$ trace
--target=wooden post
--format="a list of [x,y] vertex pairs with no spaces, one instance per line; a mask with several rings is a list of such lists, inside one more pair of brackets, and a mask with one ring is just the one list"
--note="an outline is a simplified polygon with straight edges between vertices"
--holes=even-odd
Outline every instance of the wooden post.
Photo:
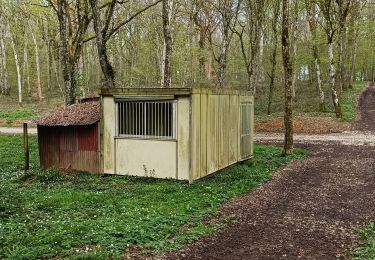
[[29,150],[28,133],[28,128],[27,123],[24,123],[23,126],[23,130],[24,148],[24,170],[26,174],[29,169]]

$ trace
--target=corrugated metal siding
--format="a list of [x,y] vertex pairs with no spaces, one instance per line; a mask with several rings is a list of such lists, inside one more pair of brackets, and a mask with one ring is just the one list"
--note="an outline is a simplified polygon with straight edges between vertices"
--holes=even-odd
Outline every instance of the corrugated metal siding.
[[253,104],[253,98],[249,96],[240,96],[236,94],[225,94],[221,95],[209,94],[192,94],[191,131],[192,131],[190,160],[192,165],[191,170],[191,180],[201,178],[215,172],[243,159],[249,158],[252,154]]
[[42,169],[52,168],[57,166],[59,163],[59,145],[55,145],[60,143],[59,142],[59,129],[57,128],[52,129],[49,127],[42,126],[38,126],[38,142],[39,146],[40,164]]
[[98,134],[98,122],[92,125],[82,126],[52,127],[38,126],[38,133],[41,168],[59,168],[76,170],[94,172],[100,172],[99,163]]
[[95,124],[88,127],[79,127],[78,136],[79,143],[78,144],[78,149],[81,151],[98,151],[98,124]]

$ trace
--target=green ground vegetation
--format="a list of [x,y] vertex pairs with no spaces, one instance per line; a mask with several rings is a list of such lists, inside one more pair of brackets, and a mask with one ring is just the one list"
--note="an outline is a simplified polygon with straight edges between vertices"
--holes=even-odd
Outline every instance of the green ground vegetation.
[[362,260],[375,259],[375,223],[373,222],[366,227],[360,231],[359,236],[360,240],[360,244],[354,251],[353,256],[353,260]]
[[357,107],[357,103],[359,96],[362,92],[365,87],[367,87],[367,84],[362,82],[356,82],[358,83],[354,84],[352,88],[347,89],[344,93],[342,100],[342,114],[343,112],[342,120],[345,122],[353,122],[357,117],[357,111],[358,113]]
[[115,259],[123,257],[126,249],[136,248],[141,251],[149,250],[166,251],[174,250],[203,236],[215,232],[223,226],[227,220],[206,221],[216,215],[222,203],[235,196],[245,193],[269,180],[275,170],[290,161],[304,157],[304,151],[297,151],[289,157],[280,157],[281,150],[276,147],[257,145],[255,149],[255,159],[251,162],[231,167],[211,177],[190,184],[180,181],[120,176],[96,175],[81,173],[62,173],[52,170],[42,171],[37,169],[38,160],[36,138],[30,138],[32,171],[26,178],[22,172],[22,138],[18,136],[0,136],[0,258],[19,258],[23,259],[46,258],[104,258],[111,257]]
[[12,123],[16,120],[26,120],[37,116],[35,112],[32,109],[28,108],[18,108],[17,110],[5,112],[0,112],[0,118],[6,121],[7,124],[11,124]]

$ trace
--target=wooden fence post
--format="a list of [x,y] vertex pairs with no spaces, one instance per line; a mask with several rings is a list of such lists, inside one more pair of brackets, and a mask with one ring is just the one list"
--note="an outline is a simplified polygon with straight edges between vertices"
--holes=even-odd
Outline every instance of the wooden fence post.
[[28,127],[27,123],[24,123],[23,126],[23,131],[24,149],[24,169],[25,175],[29,169],[29,150],[28,133]]

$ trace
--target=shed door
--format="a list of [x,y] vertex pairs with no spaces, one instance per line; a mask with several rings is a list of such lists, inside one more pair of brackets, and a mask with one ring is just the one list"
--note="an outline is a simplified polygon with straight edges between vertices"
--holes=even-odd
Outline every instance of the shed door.
[[241,158],[244,159],[250,156],[251,156],[251,103],[249,102],[242,102],[241,105],[241,138],[240,142],[241,154]]

